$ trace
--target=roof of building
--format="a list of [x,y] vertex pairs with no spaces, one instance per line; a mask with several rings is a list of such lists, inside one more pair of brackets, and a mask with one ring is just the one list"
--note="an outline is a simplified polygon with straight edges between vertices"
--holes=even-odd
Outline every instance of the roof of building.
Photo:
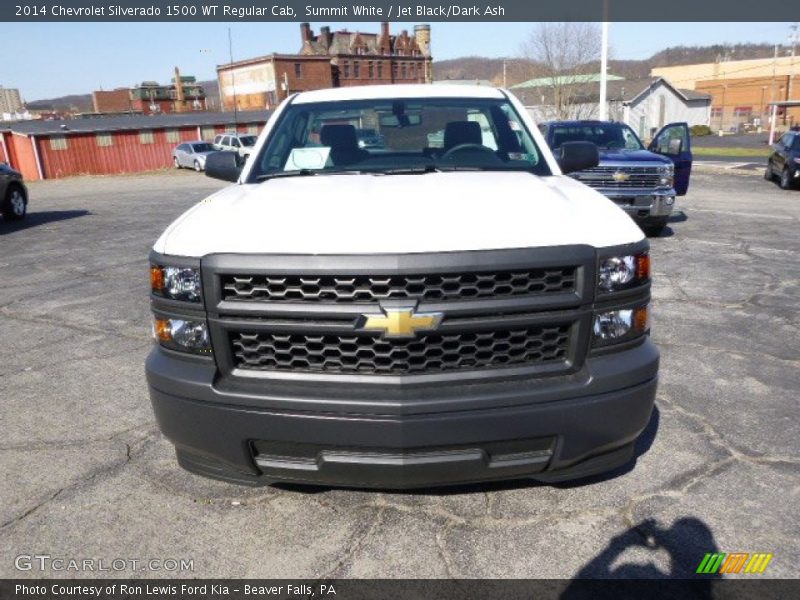
[[[706,100],[710,102],[711,96],[701,92],[676,88],[665,79],[660,77],[650,77],[638,79],[618,79],[607,81],[607,98],[609,102],[633,102],[644,93],[662,83],[667,86],[686,101]],[[524,104],[533,106],[553,104],[554,88],[520,89],[516,88],[512,91]],[[573,99],[574,103],[598,102],[600,84],[598,80],[577,85]]]
[[398,35],[388,35],[388,40],[384,40],[384,32],[378,33],[352,32],[347,30],[331,31],[327,28],[323,28],[318,35],[313,35],[309,28],[310,40],[304,42],[300,52],[302,54],[323,55],[327,56],[342,55],[385,55],[384,49],[388,49],[388,54],[400,54],[410,57],[423,55],[414,35],[409,35],[405,29]]
[[294,99],[294,104],[333,101],[362,100],[404,98],[488,98],[501,99],[505,97],[501,91],[494,87],[467,85],[396,84],[395,84],[389,85],[372,85],[325,89],[302,92]]
[[[145,116],[141,115],[101,116],[96,117],[60,120],[27,120],[0,125],[0,129],[8,130],[25,135],[44,135],[99,132],[197,126],[226,125],[234,123],[234,112],[216,112],[196,111],[198,112],[175,113]],[[261,110],[259,111],[239,111],[236,120],[240,123],[262,123],[267,121],[273,111]]]
[[[600,81],[600,73],[596,74],[580,74],[556,76],[550,76],[531,79],[509,87],[511,89],[545,87],[552,86],[555,81],[560,85],[582,84]],[[607,74],[607,81],[622,80],[623,77],[611,74]]]

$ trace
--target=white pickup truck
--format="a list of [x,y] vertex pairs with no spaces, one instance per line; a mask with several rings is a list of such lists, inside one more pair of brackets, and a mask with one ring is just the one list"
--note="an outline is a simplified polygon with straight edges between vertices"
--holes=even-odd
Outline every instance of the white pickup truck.
[[[244,167],[235,152],[209,154],[206,174],[236,183],[206,198],[169,225],[150,254],[155,346],[145,365],[152,403],[161,430],[175,445],[179,463],[191,472],[242,484],[289,482],[389,488],[439,485],[526,477],[549,482],[583,478],[630,463],[635,439],[649,422],[656,392],[659,353],[649,337],[650,265],[648,240],[623,211],[599,193],[564,174],[597,165],[597,146],[582,141],[563,144],[555,158],[518,99],[502,89],[465,86],[395,85],[313,91],[292,95],[273,113]],[[374,129],[383,139],[381,147],[367,148],[358,143],[358,129]]]

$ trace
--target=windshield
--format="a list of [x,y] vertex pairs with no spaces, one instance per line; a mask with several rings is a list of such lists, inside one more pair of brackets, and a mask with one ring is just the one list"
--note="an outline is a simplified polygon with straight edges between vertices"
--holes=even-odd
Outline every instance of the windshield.
[[586,141],[594,143],[600,148],[615,149],[640,150],[644,148],[642,143],[631,128],[624,124],[618,123],[577,123],[573,124],[557,124],[552,126],[549,142],[553,149],[560,147],[564,142],[573,141]]
[[249,147],[254,146],[257,140],[257,136],[250,135],[246,136],[240,136],[239,139],[244,146]]
[[[502,99],[422,98],[418,99],[383,99],[291,104],[286,108],[263,150],[255,161],[250,176],[251,181],[263,180],[273,176],[297,174],[305,175],[355,171],[360,172],[394,174],[450,170],[520,170],[548,176],[550,171],[539,149],[511,105]],[[363,143],[368,138],[380,143]]]
[[199,144],[192,144],[192,148],[195,153],[210,152],[214,150],[213,146],[208,143],[203,143]]

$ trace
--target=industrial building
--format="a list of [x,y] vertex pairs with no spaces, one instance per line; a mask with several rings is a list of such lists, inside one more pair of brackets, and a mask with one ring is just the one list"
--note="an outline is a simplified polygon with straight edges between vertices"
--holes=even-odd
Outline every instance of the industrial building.
[[431,29],[429,25],[416,25],[412,36],[405,29],[398,35],[390,35],[389,23],[383,22],[380,33],[351,32],[346,30],[331,31],[329,27],[322,27],[317,36],[307,22],[300,25],[302,46],[297,54],[273,54],[229,63],[217,67],[221,101],[223,110],[265,108],[272,108],[292,93],[324,88],[363,85],[402,83],[432,83]]
[[271,113],[267,111],[240,112],[236,116],[236,123],[232,113],[193,112],[165,114],[151,116],[133,115],[88,118],[54,121],[35,120],[0,125],[0,162],[8,162],[28,180],[48,179],[79,175],[103,175],[139,172],[171,167],[172,163],[171,151],[180,142],[195,140],[213,140],[215,135],[229,131],[251,134],[259,134]]
[[[759,127],[766,128],[770,112],[770,103],[791,101],[800,99],[800,56],[775,57],[771,58],[721,61],[717,62],[656,68],[651,71],[651,75],[664,77],[681,87],[708,93],[712,97],[711,124],[712,128],[725,131]],[[780,107],[777,124],[784,129],[800,123],[800,107]]]
[[93,91],[92,96],[93,106],[95,113],[102,114],[138,113],[143,114],[178,113],[207,109],[206,102],[206,93],[193,76],[182,76],[176,66],[174,76],[171,80],[170,84],[164,85],[154,81],[146,81],[131,88],[119,88],[109,91]]
[[[643,78],[630,80],[614,77],[607,82],[608,117],[613,120],[627,123],[642,139],[649,139],[660,127],[673,122],[686,122],[690,125],[708,125],[711,113],[711,96],[704,92],[678,88],[662,77]],[[542,85],[531,85],[527,82],[510,89],[520,99],[537,122],[562,119],[599,119],[599,78],[588,77],[580,80],[570,92],[570,104],[560,111],[554,97],[556,92],[553,88]]]

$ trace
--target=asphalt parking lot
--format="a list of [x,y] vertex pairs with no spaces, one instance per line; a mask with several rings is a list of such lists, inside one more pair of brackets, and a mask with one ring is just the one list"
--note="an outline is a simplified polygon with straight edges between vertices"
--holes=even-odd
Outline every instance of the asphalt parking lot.
[[192,572],[122,571],[102,576],[269,577],[495,577],[536,578],[692,576],[705,552],[773,552],[766,576],[796,578],[800,555],[800,259],[800,191],[786,192],[755,175],[720,172],[695,173],[691,191],[663,237],[651,240],[654,271],[653,336],[663,354],[656,413],[638,444],[636,464],[582,485],[554,487],[523,482],[400,494],[345,490],[237,487],[193,476],[177,468],[171,445],[156,431],[142,369],[150,347],[147,266],[148,248],[172,218],[222,184],[188,171],[125,177],[90,177],[32,183],[29,220],[23,225],[0,224],[0,577],[92,577],[96,572],[20,571],[14,567],[18,555],[41,554],[64,558],[193,559]]

